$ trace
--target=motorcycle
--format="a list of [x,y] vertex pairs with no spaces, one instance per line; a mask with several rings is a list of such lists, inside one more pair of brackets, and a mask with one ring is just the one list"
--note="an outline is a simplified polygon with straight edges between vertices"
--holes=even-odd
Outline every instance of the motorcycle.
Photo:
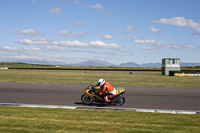
[[[97,87],[96,87],[93,85],[89,85],[89,86],[85,88],[85,92],[81,97],[81,101],[84,103],[82,104],[91,105],[93,102],[104,103],[104,99],[103,98],[106,94],[108,92],[106,92],[101,96],[98,95],[100,91],[101,91],[99,86]],[[117,87],[116,89],[116,93],[115,97],[114,97],[110,99],[111,102],[109,104],[117,105],[120,106],[124,104],[125,102],[125,97],[121,94],[125,94],[125,92],[126,92],[124,87]]]

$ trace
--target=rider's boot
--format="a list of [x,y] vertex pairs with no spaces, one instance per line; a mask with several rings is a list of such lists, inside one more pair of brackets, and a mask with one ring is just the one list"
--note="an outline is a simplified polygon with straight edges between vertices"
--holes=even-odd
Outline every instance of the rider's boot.
[[109,103],[110,101],[108,98],[108,96],[106,96],[103,98],[106,103]]
[[110,100],[106,100],[107,103],[110,103]]

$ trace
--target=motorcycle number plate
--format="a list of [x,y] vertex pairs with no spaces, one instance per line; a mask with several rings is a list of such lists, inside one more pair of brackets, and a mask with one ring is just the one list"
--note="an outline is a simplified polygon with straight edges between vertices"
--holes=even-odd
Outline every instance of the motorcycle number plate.
[[123,87],[117,87],[116,90],[120,91],[121,90],[125,90],[125,88]]

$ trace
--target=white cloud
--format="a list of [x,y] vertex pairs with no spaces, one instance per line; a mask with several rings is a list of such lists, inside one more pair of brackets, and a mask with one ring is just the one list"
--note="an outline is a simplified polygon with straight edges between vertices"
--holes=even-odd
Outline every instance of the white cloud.
[[58,51],[62,51],[67,50],[61,47],[57,47],[59,46],[72,47],[90,47],[107,48],[123,48],[119,45],[115,44],[108,44],[104,42],[100,41],[92,41],[88,43],[84,43],[77,40],[73,41],[55,41],[51,42],[51,40],[44,38],[34,38],[30,39],[21,39],[18,41],[16,42],[18,43],[30,45],[51,45],[49,44],[58,45],[56,46],[43,46],[42,48],[52,49],[54,48]]
[[70,37],[74,36],[72,35],[74,34],[67,31],[63,30],[61,31],[55,35],[59,36]]
[[154,50],[159,48],[153,47],[142,47],[142,49],[147,50]]
[[23,30],[16,29],[15,31],[14,29],[12,33],[15,34],[28,35],[37,35],[41,33],[34,31],[36,30],[31,29]]
[[115,44],[108,44],[104,42],[100,41],[92,41],[88,43],[83,43],[79,41],[75,40],[77,41],[57,41],[53,42],[53,44],[61,46],[72,47],[87,47],[102,48],[114,48],[112,49],[119,48],[123,48],[119,45]]
[[101,4],[98,4],[90,6],[91,8],[100,9],[100,10],[104,8]]
[[62,13],[61,9],[59,8],[57,8],[51,7],[50,10],[51,13]]
[[130,25],[127,25],[126,28],[125,32],[128,33],[130,33],[134,31],[135,27]]
[[155,44],[157,42],[154,40],[147,40],[141,39],[137,39],[133,41],[138,44]]
[[136,39],[135,38],[134,43],[139,44],[152,44],[161,45],[161,42],[158,42],[154,40],[150,40],[140,39]]
[[41,49],[37,47],[34,47],[30,50],[35,51],[40,51]]
[[183,26],[184,27],[192,25],[194,22],[190,19],[188,20],[183,17],[174,17],[170,19],[163,18],[159,20],[155,21],[153,21],[154,23],[167,24],[175,26]]
[[73,33],[75,38],[83,38],[90,35],[89,33],[83,32],[76,32],[74,33]]
[[29,51],[40,51],[41,49],[37,47],[30,48],[24,47],[23,51],[24,50]]
[[64,47],[62,47],[54,45],[52,46],[42,46],[42,48],[47,49],[53,51],[58,51],[63,52],[68,50]]
[[84,5],[84,7],[88,7],[93,8],[99,10],[103,10],[104,8],[101,4],[97,4],[95,5]]
[[196,49],[196,48],[200,48],[199,46],[190,45],[186,45],[187,48]]
[[107,44],[101,41],[93,41],[88,44],[92,47],[106,48],[112,48],[114,49],[119,48],[123,48],[119,45],[115,44]]
[[125,38],[125,40],[130,41],[131,40],[135,40],[139,38],[136,36],[131,36],[133,37]]
[[45,55],[47,56],[35,55],[30,55],[22,54],[22,55],[6,56],[1,56],[0,59],[10,61],[17,61],[28,62],[26,61],[36,63],[42,63],[40,62],[46,63],[46,62],[50,63],[50,62],[54,64],[57,63],[62,62],[63,64],[64,60],[63,57],[55,56],[51,56]]
[[81,38],[91,35],[88,33],[82,32],[78,32],[70,33],[69,31],[63,30],[56,34],[58,36],[69,37]]
[[[177,49],[186,48],[184,47],[193,49],[200,48],[200,46],[188,45],[172,44],[164,42],[160,43],[162,42],[157,41],[152,39],[153,40],[142,39],[138,39],[138,37],[134,36],[133,37],[127,38],[125,39],[128,40],[133,40],[134,43],[139,44],[150,44],[152,47],[143,46],[142,49],[147,50],[154,50],[163,48],[172,49]],[[171,39],[177,39],[173,37],[172,37]]]
[[110,35],[106,35],[101,38],[106,39],[110,40],[115,38],[114,37]]
[[172,44],[164,43],[163,47],[166,48],[174,49],[178,49],[183,48],[183,46],[176,44]]
[[149,47],[143,46],[142,49],[147,50],[156,50],[162,48],[175,49],[179,49],[185,47],[177,44],[172,44],[164,43],[164,45],[154,45],[153,47]]
[[49,41],[51,40],[44,38],[33,38],[31,39],[21,39],[18,41],[16,42],[18,43],[30,45],[47,45],[51,43]]
[[2,48],[4,49],[2,50],[9,52],[13,52],[18,51],[18,48],[14,47],[10,47],[6,46]]
[[0,48],[1,51],[3,51],[15,53],[25,53],[27,51],[40,51],[41,49],[37,47],[29,48],[25,47],[21,49],[14,47],[4,46],[6,47]]
[[149,26],[150,32],[152,32],[159,33],[160,31],[161,30],[152,26]]
[[83,43],[79,41],[75,40],[77,41],[54,41],[53,44],[61,46],[74,47],[89,47],[89,45],[85,43]]
[[171,40],[176,40],[176,38],[174,37],[170,37]]
[[[179,49],[185,47],[184,45],[172,44],[167,43],[165,42],[163,43],[153,40],[154,39],[150,40],[140,39],[136,39],[135,38],[134,43],[139,44],[151,44],[152,46],[153,47],[149,47],[143,46],[142,49],[149,50],[154,50],[162,48],[177,49]],[[186,46],[189,47],[193,47],[191,46]]]
[[188,27],[193,29],[194,30],[194,34],[196,34],[200,35],[200,23],[195,23],[193,20],[189,19],[185,19],[184,17],[174,17],[169,19],[163,18],[159,20],[153,21],[154,23],[167,24],[175,26],[184,27]]
[[81,21],[80,22],[76,22],[72,24],[74,25],[84,25],[86,23]]

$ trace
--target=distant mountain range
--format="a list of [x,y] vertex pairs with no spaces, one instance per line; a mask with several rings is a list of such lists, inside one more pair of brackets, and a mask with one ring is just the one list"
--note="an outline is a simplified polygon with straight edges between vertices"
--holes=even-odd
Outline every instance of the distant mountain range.
[[152,67],[150,68],[161,67],[162,66],[161,63],[144,63],[141,65],[133,62],[129,62],[127,63],[122,63],[119,65],[117,66],[120,67],[149,67],[147,68]]
[[67,65],[76,66],[117,66],[115,64],[109,63],[105,61],[95,60],[88,60],[90,61],[85,61],[80,63],[70,64]]
[[[123,63],[119,64],[120,65],[110,63],[105,61],[95,60],[88,60],[90,61],[85,61],[80,63],[68,64],[61,62],[51,62],[45,61],[47,62],[38,61],[40,62],[36,61],[22,61],[24,62],[23,63],[33,64],[50,65],[56,65],[73,66],[98,66],[102,67],[103,66],[108,67],[112,66],[113,67],[130,67],[147,68],[158,68],[162,67],[162,64],[160,63],[147,63],[139,64],[132,62]],[[191,63],[181,62],[181,66],[183,67],[188,66],[200,66],[200,63]],[[23,62],[20,62],[18,63],[22,63]]]
[[200,63],[188,63],[182,62],[181,65],[182,67],[187,66],[200,66]]
[[[121,67],[134,67],[149,68],[157,68],[162,67],[162,64],[160,63],[146,63],[140,64],[142,65],[133,62],[123,63],[122,63],[119,65],[114,64],[106,62],[107,61],[93,60],[88,60],[90,61],[85,61],[80,63],[70,64],[67,65],[76,66],[106,66]],[[187,66],[200,66],[200,63],[188,63],[182,62],[181,65],[182,67]]]

